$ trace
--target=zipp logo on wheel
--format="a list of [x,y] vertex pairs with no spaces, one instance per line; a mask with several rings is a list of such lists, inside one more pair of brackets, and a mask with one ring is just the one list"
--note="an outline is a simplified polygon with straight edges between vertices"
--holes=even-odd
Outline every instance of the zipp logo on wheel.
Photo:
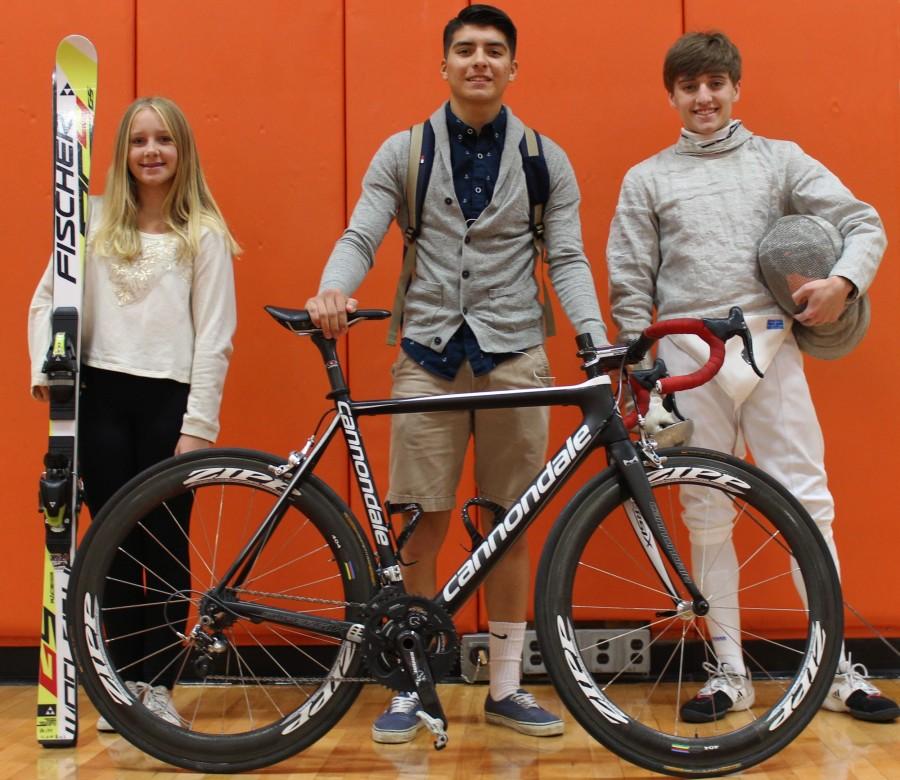
[[577,683],[584,689],[584,694],[598,712],[611,723],[618,724],[624,724],[628,722],[628,717],[610,702],[600,691],[584,665],[581,654],[574,640],[574,632],[568,620],[561,615],[557,615],[557,625],[558,633],[565,655],[566,662]]
[[97,600],[92,594],[86,594],[84,601],[85,638],[89,651],[89,658],[103,686],[112,699],[117,703],[130,705],[131,700],[108,663],[102,644],[102,635],[99,623]]
[[742,494],[747,492],[752,488],[749,484],[725,472],[710,468],[700,467],[669,467],[647,471],[647,477],[651,485],[658,483],[665,483],[670,481],[707,483],[721,486],[733,493]]
[[768,730],[773,731],[785,723],[809,692],[820,667],[825,645],[825,632],[821,624],[817,622],[812,627],[812,637],[807,653],[809,663],[804,667],[804,673],[798,676],[795,680],[784,700],[772,713],[772,720]]
[[302,707],[287,719],[287,724],[281,733],[285,735],[292,733],[305,724],[318,713],[337,691],[342,682],[341,678],[350,670],[356,651],[356,646],[350,642],[343,642],[337,660],[336,667],[338,671],[338,676],[329,679],[327,683],[319,688]]

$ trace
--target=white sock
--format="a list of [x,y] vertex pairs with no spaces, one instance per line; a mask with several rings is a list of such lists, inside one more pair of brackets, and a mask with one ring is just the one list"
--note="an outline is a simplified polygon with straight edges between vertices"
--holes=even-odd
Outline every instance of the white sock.
[[705,620],[711,643],[718,663],[727,662],[736,673],[746,676],[746,669],[742,655],[741,638],[741,624],[738,594],[739,584],[739,568],[733,543],[730,537],[719,544],[692,544],[692,560],[695,580],[704,596],[709,600],[710,608]]
[[489,633],[490,695],[494,701],[499,701],[515,693],[520,686],[522,653],[524,642],[525,622],[517,623],[489,621],[488,625]]

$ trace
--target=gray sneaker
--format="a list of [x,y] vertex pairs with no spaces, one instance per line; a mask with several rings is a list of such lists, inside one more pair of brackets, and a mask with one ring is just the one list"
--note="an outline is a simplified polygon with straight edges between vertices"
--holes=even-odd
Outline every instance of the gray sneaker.
[[393,744],[403,743],[411,741],[424,723],[418,718],[417,713],[421,709],[417,693],[410,693],[402,692],[393,697],[387,710],[380,715],[373,724],[371,733],[373,741],[378,743]]
[[485,718],[488,723],[505,726],[527,735],[543,737],[561,735],[564,730],[564,723],[559,717],[542,708],[531,694],[519,688],[515,693],[499,701],[494,701],[489,694],[485,702]]
[[151,686],[148,685],[143,700],[145,707],[153,714],[171,724],[177,726],[181,726],[181,720],[179,715],[173,704],[170,690],[163,685]]

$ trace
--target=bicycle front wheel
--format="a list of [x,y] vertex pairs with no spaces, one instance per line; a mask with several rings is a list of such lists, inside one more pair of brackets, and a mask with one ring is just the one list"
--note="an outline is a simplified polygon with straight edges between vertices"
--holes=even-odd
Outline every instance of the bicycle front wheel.
[[[357,621],[373,591],[374,573],[369,547],[349,510],[325,484],[310,475],[294,489],[277,526],[257,542],[257,551],[239,570],[238,583],[214,599],[209,595],[251,539],[288,483],[273,471],[284,462],[267,454],[241,450],[207,450],[162,462],[135,478],[112,498],[93,523],[80,548],[72,578],[74,607],[70,627],[88,696],[117,731],[142,750],[174,765],[205,772],[237,772],[272,764],[298,752],[326,733],[351,705],[360,689],[361,645],[328,635],[327,619]],[[322,619],[321,631],[288,625],[283,618],[289,612]],[[271,610],[248,619],[239,612],[242,604]]]
[[[579,492],[558,520],[544,550],[537,581],[536,627],[546,666],[563,701],[585,729],[613,752],[642,767],[677,776],[717,776],[735,772],[765,760],[788,744],[812,718],[827,693],[839,658],[843,627],[840,588],[834,564],[818,529],[803,509],[764,473],[734,458],[707,450],[665,450],[662,468],[647,467],[648,478],[676,552],[711,607],[708,617],[696,616],[679,577],[667,562],[661,575],[654,565],[649,530],[614,471],[605,471]],[[718,685],[703,687],[708,677],[742,691],[732,707],[724,706]],[[672,598],[664,582],[673,584],[679,598]]]

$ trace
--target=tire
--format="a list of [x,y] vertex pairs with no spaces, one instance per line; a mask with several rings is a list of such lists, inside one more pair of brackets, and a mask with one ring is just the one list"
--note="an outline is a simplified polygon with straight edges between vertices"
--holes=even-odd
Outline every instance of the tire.
[[[74,605],[70,626],[86,691],[97,708],[122,736],[144,751],[171,764],[205,773],[246,771],[276,763],[309,746],[328,731],[348,709],[360,691],[363,664],[360,644],[266,621],[252,622],[223,608],[217,648],[202,653],[192,628],[209,638],[213,631],[199,628],[198,606],[205,592],[223,576],[288,483],[270,470],[284,461],[267,454],[243,450],[206,450],[163,461],[129,482],[105,505],[82,542],[72,576]],[[318,479],[309,475],[296,488],[283,517],[256,559],[235,598],[285,610],[308,612],[316,617],[355,621],[361,619],[360,606],[372,597],[375,579],[370,548],[350,510]],[[143,683],[170,687],[178,726],[163,719]],[[189,551],[190,569],[177,562],[172,552],[180,543]]]
[[[579,491],[556,522],[543,553],[536,583],[536,626],[544,660],[556,688],[571,713],[592,736],[622,758],[653,771],[679,776],[713,777],[743,770],[772,756],[795,738],[814,716],[828,692],[839,659],[843,629],[841,591],[835,566],[818,528],[798,503],[767,475],[730,456],[701,450],[666,450],[663,468],[646,467],[656,500],[676,550],[707,601],[722,608],[729,594],[703,591],[703,582],[713,561],[692,562],[689,534],[681,517],[684,497],[695,500],[695,531],[703,533],[710,503],[728,504],[739,569],[740,634],[745,666],[751,677],[756,699],[751,707],[706,723],[684,722],[680,709],[708,679],[703,663],[716,665],[707,623],[689,609],[690,600],[670,565],[665,568],[685,602],[676,609],[650,564],[625,510],[633,505],[614,471],[607,469]],[[808,597],[808,608],[791,580],[800,581]],[[724,630],[739,631],[733,623]]]

